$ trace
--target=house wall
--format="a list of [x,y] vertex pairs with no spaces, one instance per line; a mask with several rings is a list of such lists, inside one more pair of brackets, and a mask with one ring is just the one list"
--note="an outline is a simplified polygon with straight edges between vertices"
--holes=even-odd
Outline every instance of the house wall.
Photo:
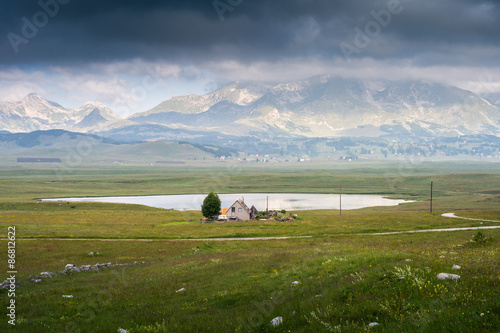
[[[235,202],[228,210],[227,213],[228,219],[250,220],[250,214],[243,207],[239,202]],[[234,206],[235,210],[234,215],[233,214],[232,209]]]

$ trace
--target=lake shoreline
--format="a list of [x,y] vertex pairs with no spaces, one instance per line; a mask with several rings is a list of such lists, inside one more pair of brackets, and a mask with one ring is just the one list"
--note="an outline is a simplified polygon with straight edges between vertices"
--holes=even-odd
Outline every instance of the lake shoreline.
[[[357,209],[370,207],[383,206],[395,206],[400,204],[414,202],[400,199],[391,199],[381,195],[367,194],[342,194],[342,203],[340,203],[340,195],[333,193],[289,193],[276,192],[272,193],[229,193],[219,194],[222,204],[222,208],[228,207],[238,199],[243,199],[248,206],[255,205],[258,210],[263,211],[267,209],[272,210],[283,210],[292,211],[326,209],[340,209],[340,204],[343,210]],[[157,195],[135,196],[107,196],[59,198],[54,198],[40,199],[44,201],[89,202],[115,203],[126,204],[135,204],[164,209],[170,209],[182,211],[193,210],[200,210],[206,194],[182,194],[178,195]]]

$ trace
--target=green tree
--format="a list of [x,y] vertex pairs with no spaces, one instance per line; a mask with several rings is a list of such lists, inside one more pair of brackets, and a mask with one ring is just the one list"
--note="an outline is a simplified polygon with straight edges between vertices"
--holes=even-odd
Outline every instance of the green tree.
[[201,207],[203,216],[207,218],[211,218],[218,215],[221,209],[221,203],[220,199],[218,195],[212,192],[210,192],[204,200],[203,203]]

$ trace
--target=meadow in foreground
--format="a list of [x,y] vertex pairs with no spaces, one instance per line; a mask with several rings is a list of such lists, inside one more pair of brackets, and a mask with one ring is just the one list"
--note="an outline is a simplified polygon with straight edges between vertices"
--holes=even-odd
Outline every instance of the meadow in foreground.
[[[300,218],[291,223],[266,221],[239,223],[200,224],[201,212],[177,212],[132,205],[66,203],[37,203],[40,196],[75,195],[79,186],[84,193],[90,193],[92,187],[86,175],[69,174],[63,182],[50,182],[44,171],[30,175],[10,171],[0,177],[0,185],[6,194],[0,201],[0,224],[6,235],[8,226],[16,225],[16,253],[19,285],[16,291],[16,326],[7,325],[7,317],[0,321],[0,331],[37,332],[117,332],[120,327],[130,332],[391,332],[497,332],[500,328],[500,255],[498,251],[500,229],[458,231],[387,235],[370,235],[366,233],[461,227],[493,226],[499,223],[444,218],[441,213],[453,211],[462,216],[499,220],[498,176],[492,175],[423,175],[398,178],[396,187],[374,187],[367,190],[419,201],[397,207],[375,208],[343,212],[342,217],[334,210],[297,212]],[[117,181],[131,193],[136,186],[141,194],[157,194],[158,185],[148,187],[155,175],[127,177],[118,174],[103,178],[95,193],[101,195],[115,193]],[[260,185],[284,190],[299,189],[308,182],[326,191],[330,184],[326,172],[308,175],[300,185],[301,172],[267,177]],[[99,263],[125,264],[135,262],[139,264],[78,273],[71,272],[33,284],[29,275],[63,271],[67,264],[88,265]],[[427,213],[426,190],[428,180],[436,177],[454,188],[437,191],[434,214]],[[384,184],[383,170],[364,176],[354,170],[341,177],[354,182],[371,181]],[[187,175],[172,186],[180,170],[161,178],[166,183],[171,182],[170,193],[183,192],[190,181]],[[221,240],[225,238],[266,237],[270,236],[312,237],[274,240]],[[459,274],[460,280],[441,281],[435,277],[441,272]],[[243,173],[233,179],[242,183],[255,176]],[[0,295],[3,305],[9,300],[6,290],[1,290]],[[270,322],[282,316],[282,323],[274,328]],[[1,260],[0,271],[7,272],[6,260]],[[202,241],[195,238],[211,238],[219,241]],[[0,246],[6,248],[7,240],[1,239]],[[362,191],[361,187],[352,188],[353,193]]]
[[[500,285],[498,242],[500,230],[485,231],[485,241],[470,242],[476,233],[471,231],[380,236],[352,235],[264,241],[134,241],[18,240],[19,277],[23,283],[18,287],[16,329],[21,332],[115,332],[120,328],[133,332],[335,332],[381,331],[386,332],[419,331],[495,332],[499,330],[500,310],[498,304]],[[124,267],[112,267],[93,272],[69,273],[36,284],[29,282],[27,274],[36,275],[43,271],[61,272],[68,263],[79,265],[111,262],[117,264],[136,262],[141,264]],[[440,272],[455,273],[461,276],[460,281],[440,281],[435,278]],[[271,319],[282,316],[284,322],[276,328],[270,325]],[[461,266],[460,270],[452,270],[453,265]],[[375,321],[379,326],[368,328]],[[7,327],[5,319],[0,326]],[[1,299],[7,299],[4,291]]]

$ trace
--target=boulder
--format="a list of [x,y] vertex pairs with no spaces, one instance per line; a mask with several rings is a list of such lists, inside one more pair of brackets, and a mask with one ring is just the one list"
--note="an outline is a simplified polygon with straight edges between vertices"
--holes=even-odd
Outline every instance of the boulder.
[[460,278],[460,276],[455,274],[445,273],[440,273],[435,277],[439,280],[459,280]]
[[68,264],[65,266],[65,270],[71,270],[76,266],[72,264]]
[[184,292],[187,290],[184,288],[182,288],[176,291],[176,293],[179,293]]
[[373,323],[370,323],[369,322],[368,327],[372,328],[371,327],[379,326],[379,323],[375,322],[371,322]]
[[39,277],[42,278],[53,278],[57,276],[57,274],[53,272],[44,272],[40,273]]
[[271,320],[271,325],[275,327],[281,325],[283,322],[283,318],[281,317],[277,317]]
[[454,270],[462,269],[461,268],[461,266],[457,265],[453,265],[452,268]]

